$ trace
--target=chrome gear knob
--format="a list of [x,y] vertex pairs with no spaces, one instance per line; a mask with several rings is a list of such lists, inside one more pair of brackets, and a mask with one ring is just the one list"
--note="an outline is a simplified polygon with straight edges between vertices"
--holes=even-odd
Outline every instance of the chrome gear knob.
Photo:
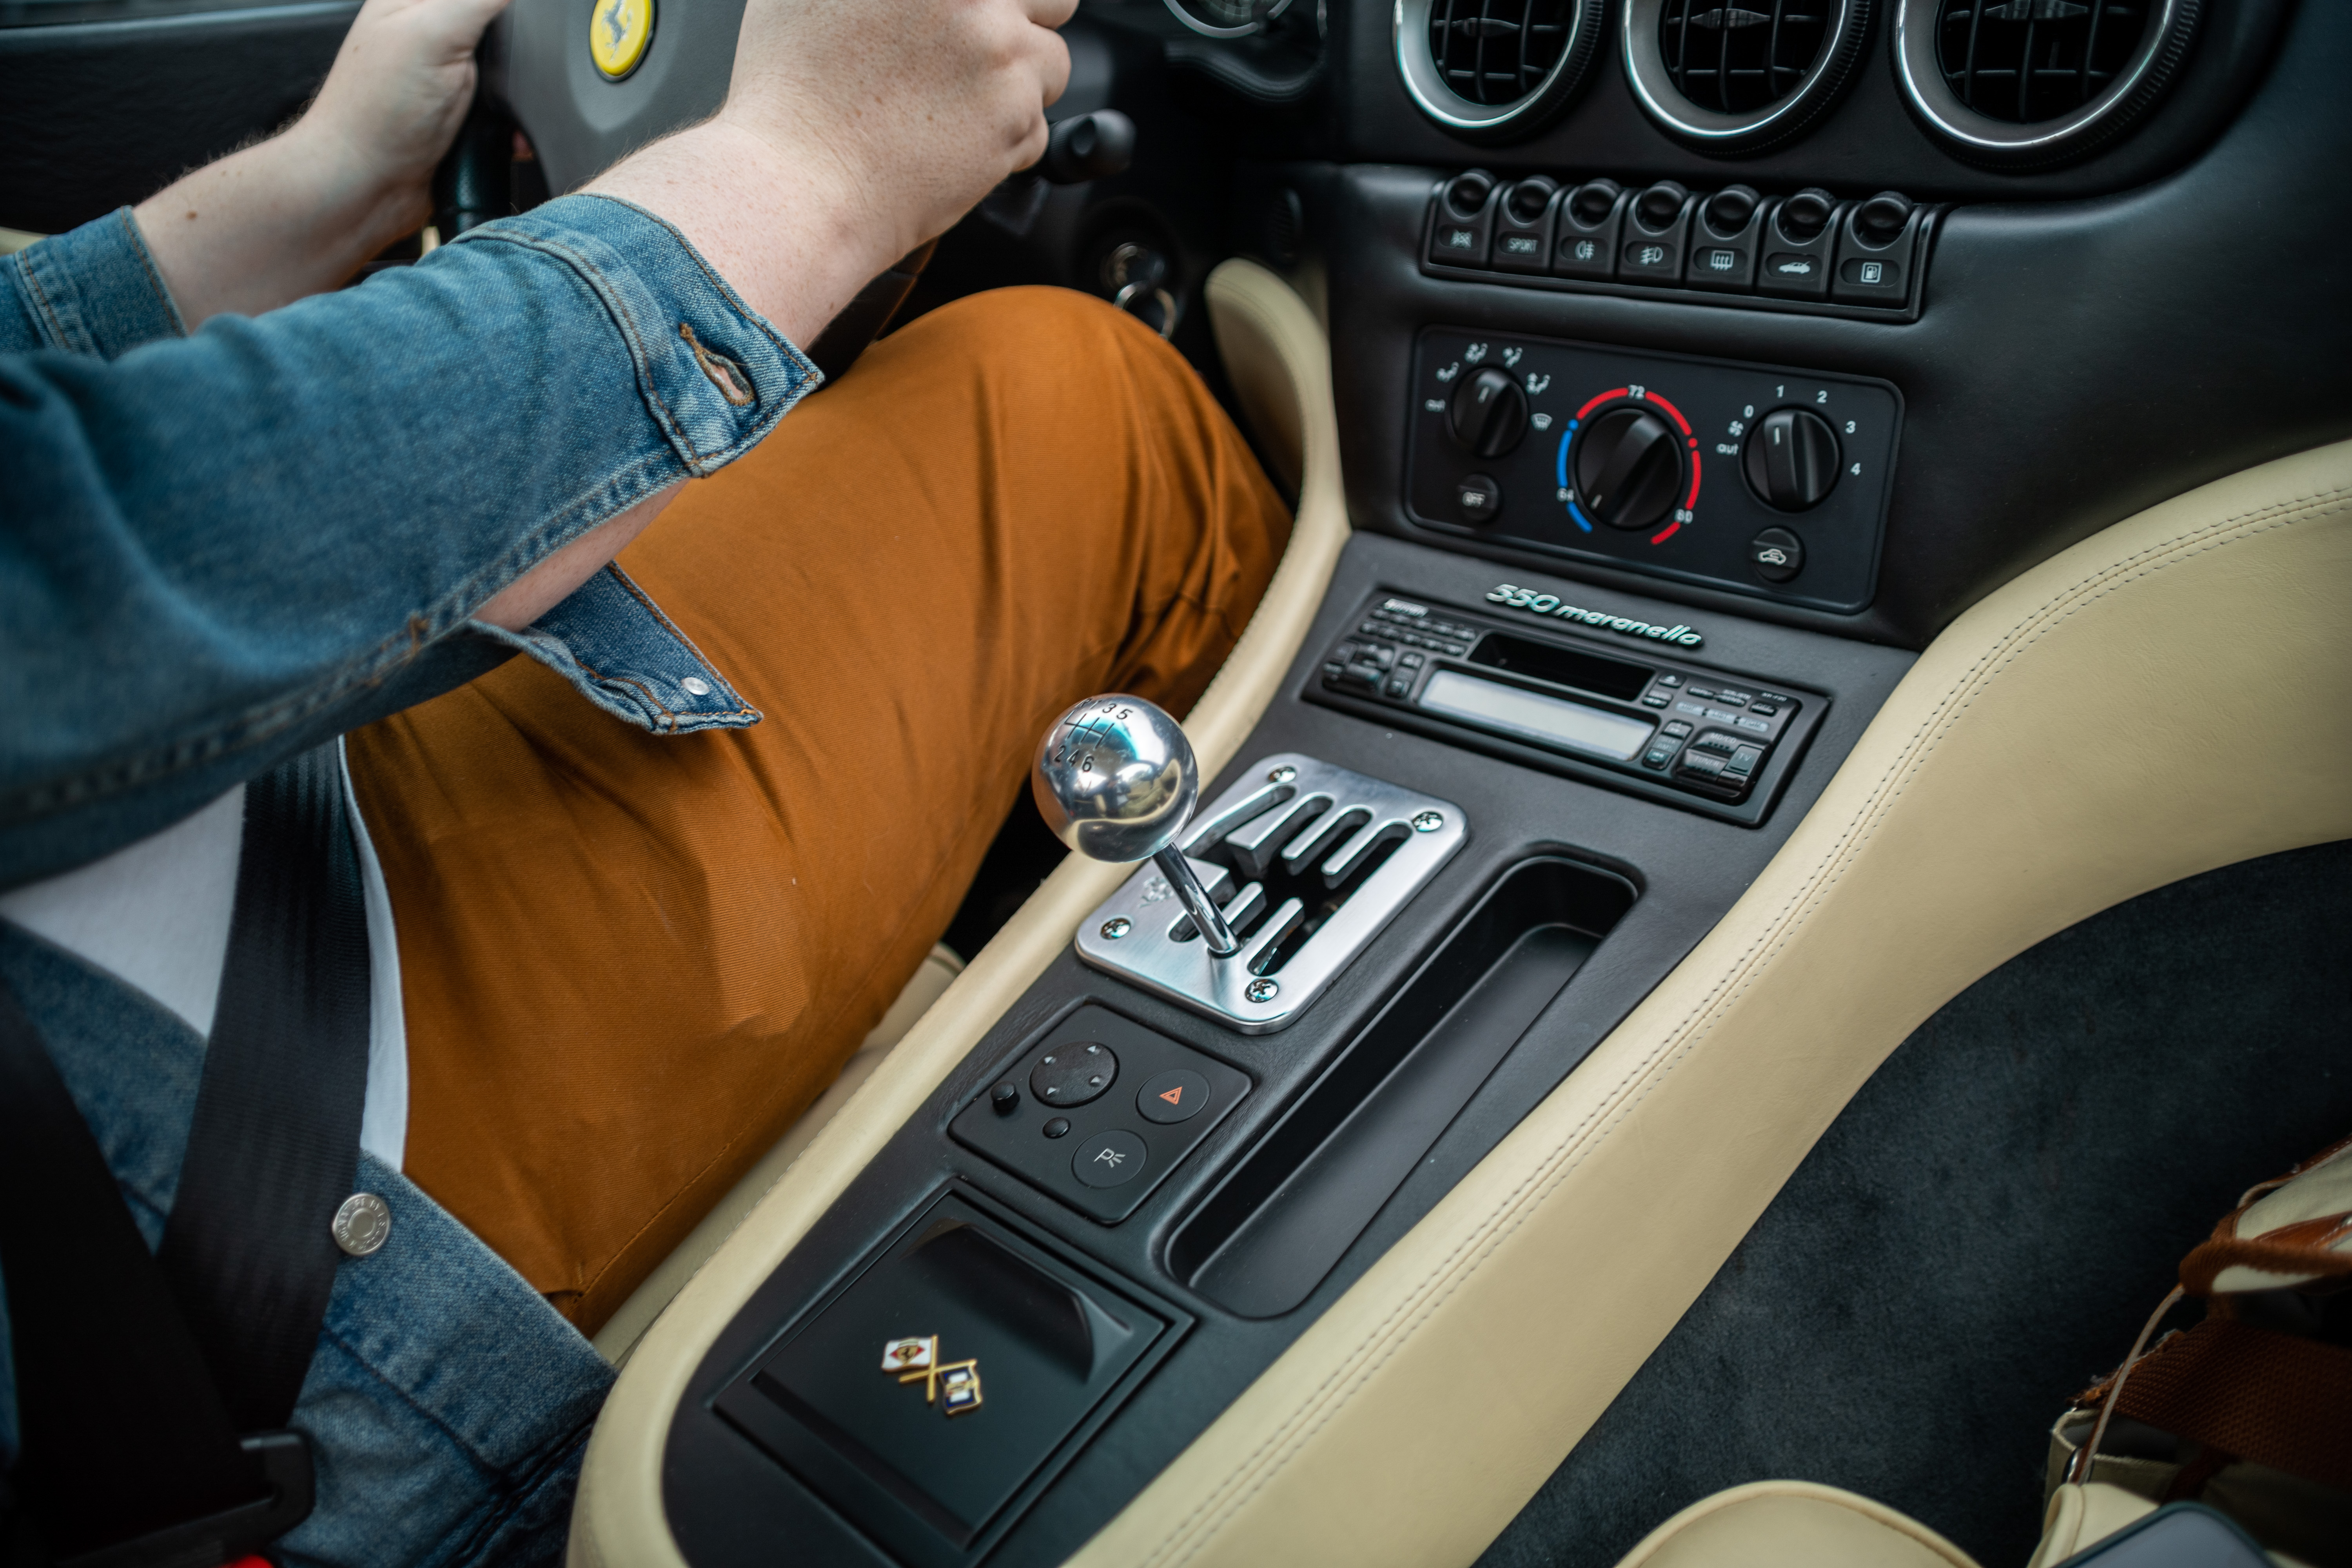
[[1119,693],[1088,698],[1067,710],[1045,731],[1033,766],[1033,795],[1047,825],[1071,849],[1096,860],[1122,864],[1152,858],[1196,921],[1211,952],[1223,958],[1238,951],[1238,942],[1176,844],[1198,801],[1198,760],[1175,719],[1150,701]]

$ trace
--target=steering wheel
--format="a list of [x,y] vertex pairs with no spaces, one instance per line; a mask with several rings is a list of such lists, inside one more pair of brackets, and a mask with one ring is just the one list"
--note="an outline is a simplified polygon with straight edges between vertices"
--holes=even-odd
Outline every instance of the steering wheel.
[[[483,37],[476,102],[435,180],[436,222],[445,238],[513,211],[512,132],[523,132],[551,195],[571,191],[634,149],[716,112],[727,95],[744,0],[514,0]],[[879,274],[835,320],[807,352],[830,382],[844,373],[902,304],[933,250],[934,240]],[[1118,173],[1131,161],[1135,128],[1125,115],[1108,109],[1055,123],[1046,153],[1030,177],[1070,184]]]

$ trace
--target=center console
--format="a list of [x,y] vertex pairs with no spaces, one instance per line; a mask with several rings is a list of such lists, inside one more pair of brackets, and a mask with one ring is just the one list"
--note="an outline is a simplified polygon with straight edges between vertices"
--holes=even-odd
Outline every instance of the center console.
[[[662,1510],[679,1550],[698,1568],[773,1561],[949,1565],[1060,1563],[1096,1533],[1496,1145],[1680,959],[1763,868],[1910,661],[1908,654],[1520,570],[1507,583],[1476,558],[1360,533],[1349,542],[1271,704],[1169,842],[1232,929],[1233,953],[1216,957],[1163,865],[1148,862],[1057,935],[1060,950],[732,1314],[681,1390],[662,1450]],[[1045,749],[1076,767],[1109,765],[1110,729],[1089,720]]]

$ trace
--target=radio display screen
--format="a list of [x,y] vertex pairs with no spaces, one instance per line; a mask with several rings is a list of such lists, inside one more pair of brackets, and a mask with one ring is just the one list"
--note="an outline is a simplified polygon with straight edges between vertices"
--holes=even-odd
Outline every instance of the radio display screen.
[[1529,691],[1444,668],[1430,676],[1419,700],[1422,709],[1556,747],[1625,762],[1642,750],[1653,732],[1652,724],[1549,695]]

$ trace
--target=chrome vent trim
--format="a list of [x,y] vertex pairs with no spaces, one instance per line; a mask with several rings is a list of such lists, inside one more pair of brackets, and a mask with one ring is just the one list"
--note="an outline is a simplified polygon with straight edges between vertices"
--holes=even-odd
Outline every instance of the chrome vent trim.
[[1467,140],[1497,141],[1534,132],[1570,102],[1591,72],[1605,24],[1606,0],[1396,0],[1393,15],[1394,48],[1401,81],[1416,106],[1433,121]]
[[[2045,167],[2095,153],[2140,122],[2179,74],[2194,40],[2202,8],[2200,0],[1896,0],[1893,49],[1897,82],[1913,114],[1956,154],[1979,163],[2021,168]],[[2026,70],[2045,78],[2044,88],[2070,85],[2075,105],[2032,121],[2021,117],[2038,109]],[[2131,49],[2118,59],[2097,47],[2099,32],[2137,19],[2140,30]],[[2005,87],[2021,92],[2016,105],[1990,101]]]
[[[1223,961],[1212,955],[1163,877],[1147,864],[1089,915],[1077,932],[1077,952],[1086,963],[1244,1034],[1272,1033],[1295,1021],[1467,839],[1466,819],[1457,805],[1297,754],[1264,758],[1205,809],[1181,843],[1205,884],[1242,938],[1242,952]],[[1275,994],[1253,999],[1252,987],[1260,981],[1272,981]],[[1341,892],[1337,908],[1324,910],[1322,896]],[[1297,942],[1293,934],[1312,921],[1312,932]],[[1284,894],[1276,904],[1268,884]]]
[[[1728,5],[1717,0],[1622,0],[1620,57],[1630,86],[1645,113],[1671,134],[1705,152],[1750,153],[1790,141],[1821,120],[1851,78],[1866,41],[1871,0],[1749,0]],[[1735,103],[1719,80],[1692,94],[1693,63],[1713,54],[1717,68],[1751,68],[1738,63],[1751,54],[1750,36],[1759,40],[1772,93],[1758,103]],[[1800,67],[1792,52],[1808,36],[1817,40]],[[1700,65],[1697,79],[1706,84],[1709,68]],[[1697,100],[1711,96],[1720,107]],[[1669,40],[1677,51],[1670,61]]]

